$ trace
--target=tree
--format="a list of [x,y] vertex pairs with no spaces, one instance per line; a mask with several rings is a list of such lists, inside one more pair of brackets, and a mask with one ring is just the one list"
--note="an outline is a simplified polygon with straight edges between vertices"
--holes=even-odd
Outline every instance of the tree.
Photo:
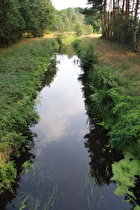
[[25,24],[23,19],[19,11],[19,5],[20,7],[18,0],[0,0],[0,45],[3,46],[10,44],[17,41],[18,40],[22,37],[22,34],[24,27]]
[[75,27],[76,35],[78,37],[82,35],[83,31],[81,23],[78,22]]
[[66,8],[68,9],[64,9],[57,12],[57,21],[55,26],[56,30],[60,32],[69,31],[76,31],[77,36],[79,36],[84,32],[85,34],[89,33],[88,34],[93,32],[93,28],[91,23],[87,21],[84,14],[82,14],[81,9],[82,8]]
[[32,34],[35,37],[44,35],[43,34],[45,29],[52,30],[55,20],[55,10],[50,0],[35,0],[37,1],[29,0],[19,0],[20,2],[21,8],[20,6],[20,11],[25,22],[25,32]]
[[94,31],[98,33],[102,32],[101,31],[101,25],[100,14],[98,12],[94,12],[92,8],[83,8],[85,9],[80,8],[80,12],[84,15],[85,15],[85,24],[88,25],[92,25]]
[[58,22],[57,20],[56,31],[58,27],[58,23],[61,23],[59,22],[64,23],[60,25],[63,25],[65,31],[75,31],[75,27],[78,22],[82,24],[80,25],[84,25],[84,15],[83,15],[80,13],[78,8],[67,8],[69,9],[65,9],[58,11],[57,18]]
[[134,14],[134,21],[133,32],[132,43],[132,47],[133,51],[136,51],[137,47],[136,46],[136,38],[137,34],[136,30],[137,24],[137,19],[139,4],[139,0],[137,0],[136,3]]
[[3,46],[11,44],[16,41],[20,39],[24,33],[26,33],[30,34],[35,37],[44,35],[43,34],[45,29],[52,30],[54,29],[55,15],[55,11],[56,11],[51,2],[51,0],[0,0],[0,42],[1,46]]

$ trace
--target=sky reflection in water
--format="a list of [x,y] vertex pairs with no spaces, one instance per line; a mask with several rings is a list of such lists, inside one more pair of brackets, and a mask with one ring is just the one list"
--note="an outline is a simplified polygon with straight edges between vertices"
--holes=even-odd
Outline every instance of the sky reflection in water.
[[[61,141],[65,136],[65,138],[69,136],[74,135],[77,141],[83,137],[87,130],[85,124],[87,117],[83,114],[84,106],[82,95],[80,88],[80,84],[78,84],[77,80],[77,76],[80,72],[80,68],[76,65],[74,65],[74,61],[77,57],[74,56],[72,61],[65,56],[58,56],[58,60],[62,59],[61,64],[58,65],[58,69],[60,65],[61,65],[61,71],[58,71],[57,76],[54,82],[50,85],[51,91],[49,91],[49,87],[46,86],[40,93],[41,101],[37,108],[40,116],[40,120],[38,126],[37,124],[34,131],[38,134],[39,132],[39,140],[41,139],[38,150],[47,146],[47,144],[53,141],[56,142]],[[41,152],[36,151],[38,155]]]

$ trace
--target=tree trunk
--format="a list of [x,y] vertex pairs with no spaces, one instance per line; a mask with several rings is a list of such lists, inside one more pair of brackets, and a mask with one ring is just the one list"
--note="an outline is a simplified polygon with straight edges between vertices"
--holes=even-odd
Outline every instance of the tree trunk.
[[126,0],[126,25],[128,25],[129,15],[129,5],[130,7],[129,3],[130,4],[129,0]]
[[103,18],[104,32],[104,37],[107,38],[107,19],[106,10],[107,4],[107,0],[104,0],[103,9]]
[[137,50],[136,41],[136,34],[137,20],[138,11],[139,5],[139,0],[137,0],[136,3],[134,17],[134,23],[133,30],[132,43],[132,50],[135,51]]
[[115,42],[116,36],[116,18],[115,5],[115,0],[113,0],[113,27],[112,25],[113,31],[113,39]]
[[104,23],[103,12],[100,12],[100,16],[102,27],[102,36],[105,37],[105,32]]

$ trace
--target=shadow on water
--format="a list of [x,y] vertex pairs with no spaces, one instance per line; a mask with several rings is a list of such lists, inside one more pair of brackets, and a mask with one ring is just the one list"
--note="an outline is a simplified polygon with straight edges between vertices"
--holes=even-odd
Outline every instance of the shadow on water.
[[90,160],[91,160],[89,164],[90,166],[90,171],[91,175],[95,180],[98,185],[106,184],[110,184],[110,180],[113,174],[112,173],[112,163],[121,160],[123,157],[123,155],[110,148],[108,144],[109,139],[107,135],[107,131],[103,130],[103,128],[102,127],[97,125],[97,113],[95,109],[93,111],[93,103],[90,99],[91,92],[90,85],[87,78],[86,72],[85,72],[79,76],[79,80],[81,81],[83,85],[82,90],[84,95],[85,101],[86,112],[88,116],[89,124],[89,133],[84,136],[85,142],[85,146],[87,149],[89,153]]
[[110,150],[112,149],[108,147],[108,139],[106,135],[106,132],[100,130],[100,129],[97,128],[89,131],[91,132],[84,136],[86,140],[85,145],[89,153],[89,156],[91,160],[89,163],[90,167],[90,173],[96,182],[96,184],[101,185],[105,184],[109,185],[110,184],[110,180],[112,176],[112,166],[111,166],[114,161],[119,161],[123,156],[114,151]]
[[39,89],[39,93],[43,88],[43,87],[47,86],[51,86],[50,85],[53,81],[57,73],[57,64],[56,57],[57,56],[53,57],[43,76],[42,78],[41,85]]

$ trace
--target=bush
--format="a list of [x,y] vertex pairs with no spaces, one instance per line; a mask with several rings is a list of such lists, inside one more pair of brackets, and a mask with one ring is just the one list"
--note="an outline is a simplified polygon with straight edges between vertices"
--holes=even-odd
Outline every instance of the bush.
[[77,23],[75,27],[76,36],[78,37],[82,35],[83,33],[83,29],[81,24],[79,23]]

